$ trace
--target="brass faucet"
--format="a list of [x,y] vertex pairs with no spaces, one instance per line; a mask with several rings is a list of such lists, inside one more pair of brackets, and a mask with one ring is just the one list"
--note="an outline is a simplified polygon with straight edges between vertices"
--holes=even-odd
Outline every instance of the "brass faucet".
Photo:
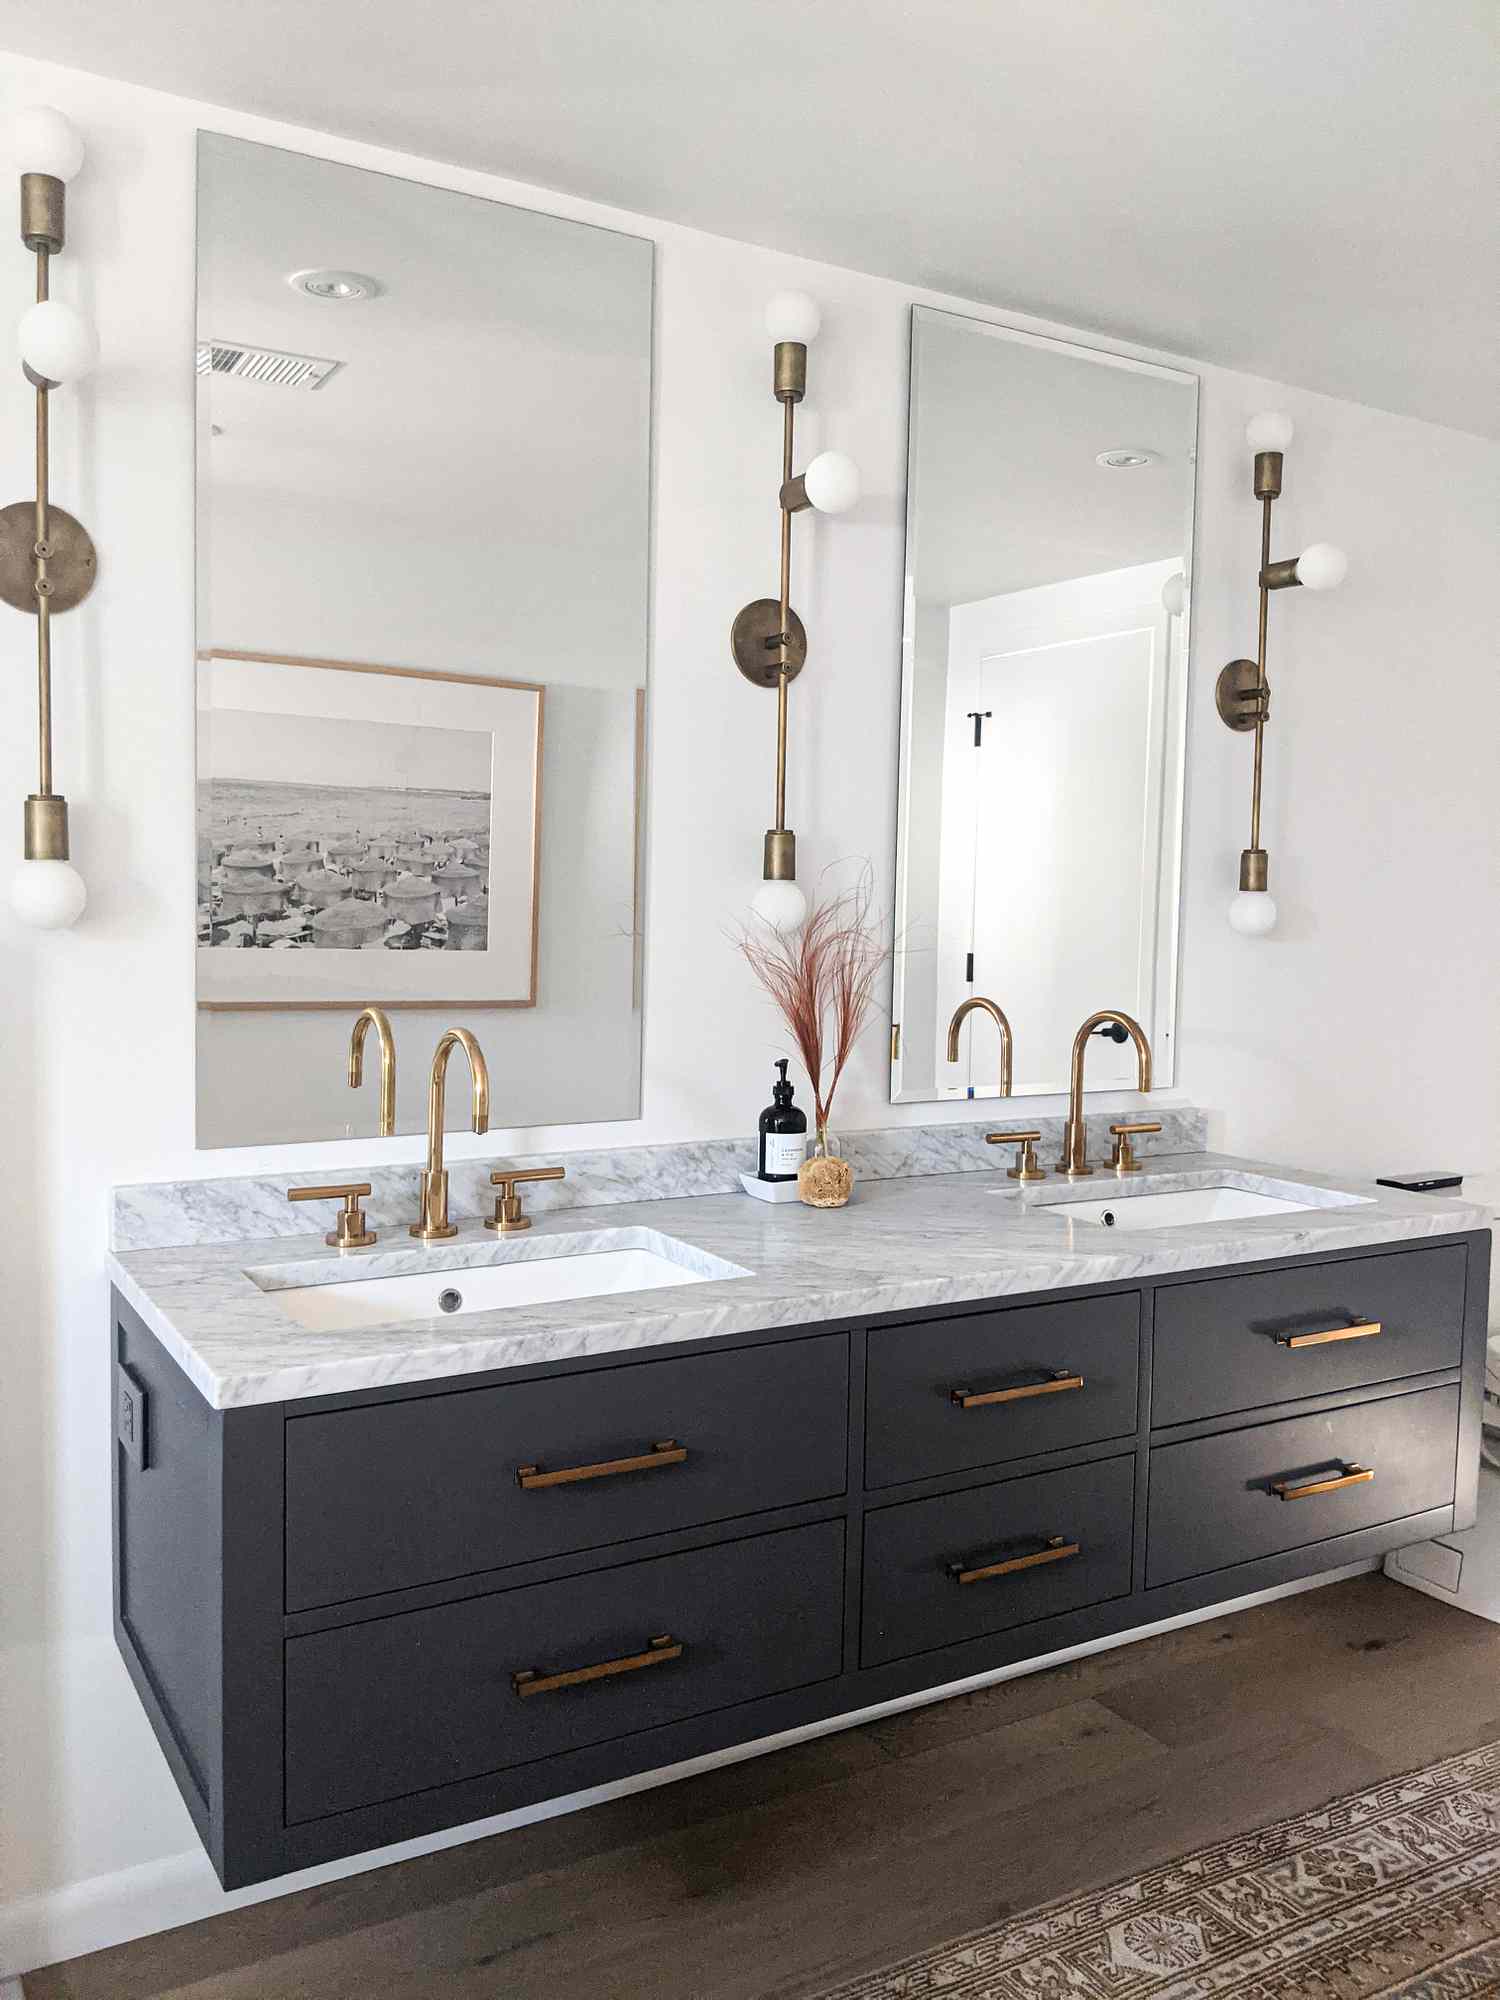
[[420,1179],[420,1218],[410,1226],[409,1234],[424,1241],[451,1238],[458,1230],[448,1219],[448,1174],[444,1166],[445,1083],[448,1060],[455,1045],[463,1048],[472,1074],[472,1130],[478,1135],[488,1130],[489,1104],[489,1077],[483,1053],[472,1034],[461,1028],[447,1030],[436,1045],[429,1082],[427,1166]]
[[377,1006],[368,1005],[357,1016],[352,1028],[348,1062],[348,1084],[357,1090],[363,1082],[363,1052],[367,1031],[373,1024],[379,1041],[381,1058],[379,1134],[383,1137],[393,1136],[395,1127],[396,1055],[391,1025],[385,1012]]
[[1150,1046],[1144,1031],[1133,1018],[1116,1008],[1093,1013],[1082,1023],[1074,1039],[1071,1058],[1069,1112],[1058,1171],[1072,1178],[1091,1175],[1095,1170],[1087,1164],[1087,1142],[1082,1100],[1085,1052],[1091,1036],[1099,1027],[1117,1023],[1124,1028],[1136,1048],[1138,1072],[1137,1090],[1147,1094],[1152,1086],[1152,1060]]
[[947,1061],[957,1063],[959,1052],[959,1032],[964,1021],[970,1013],[977,1010],[985,1013],[993,1019],[999,1029],[1001,1040],[1000,1096],[1009,1097],[1012,1093],[1013,1034],[1008,1019],[996,1003],[984,996],[974,996],[961,1003],[950,1019],[947,1042]]

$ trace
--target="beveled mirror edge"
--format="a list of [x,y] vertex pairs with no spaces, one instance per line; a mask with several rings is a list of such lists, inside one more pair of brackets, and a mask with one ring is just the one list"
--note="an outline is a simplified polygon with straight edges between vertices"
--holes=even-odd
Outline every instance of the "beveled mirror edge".
[[[940,1104],[1001,1099],[998,1085],[971,1086],[965,1094],[935,1095],[926,1088],[903,1089],[900,1033],[905,985],[912,955],[903,946],[906,877],[910,837],[908,777],[914,662],[918,341],[923,324],[956,324],[986,336],[1181,383],[1193,391],[1192,472],[1184,532],[1183,571],[1188,586],[1179,651],[1181,685],[1170,694],[1168,751],[1177,766],[1168,781],[1169,820],[1175,852],[1158,870],[1157,965],[1168,964],[1168,976],[1153,991],[1146,1025],[1153,1051],[1156,1089],[1174,1087],[1181,974],[1181,911],[1187,787],[1187,722],[1193,671],[1192,594],[1196,560],[1198,493],[1197,465],[1202,435],[1202,376],[1197,370],[1132,351],[1128,343],[1088,342],[1047,334],[1006,321],[914,302],[908,313],[906,482],[903,539],[900,682],[897,737],[895,854],[892,881],[892,970],[889,1059],[889,1102]],[[1070,1079],[1063,1075],[1013,1087],[1012,1098],[1067,1097]],[[1113,1083],[1086,1084],[1086,1093],[1117,1091],[1124,1087]]]

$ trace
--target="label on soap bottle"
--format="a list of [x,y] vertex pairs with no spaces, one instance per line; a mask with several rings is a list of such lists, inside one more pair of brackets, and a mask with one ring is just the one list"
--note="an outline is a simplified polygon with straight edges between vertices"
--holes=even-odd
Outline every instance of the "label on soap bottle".
[[764,1171],[768,1175],[792,1176],[796,1174],[806,1157],[807,1137],[805,1133],[766,1133],[764,1137],[765,1161]]

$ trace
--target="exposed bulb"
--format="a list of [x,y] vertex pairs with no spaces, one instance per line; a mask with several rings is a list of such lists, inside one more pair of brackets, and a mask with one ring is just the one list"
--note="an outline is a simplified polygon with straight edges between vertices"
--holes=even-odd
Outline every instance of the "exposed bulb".
[[795,342],[806,344],[815,339],[820,329],[821,319],[819,307],[811,297],[802,292],[788,291],[775,294],[765,310],[765,329],[774,343]]
[[21,360],[38,376],[51,383],[65,383],[86,376],[98,360],[97,340],[89,322],[71,306],[53,299],[33,304],[23,315],[19,323],[17,341]]
[[1166,612],[1172,616],[1182,615],[1185,605],[1185,576],[1180,571],[1165,579],[1161,592],[1161,601]]
[[72,926],[83,912],[87,898],[86,884],[80,874],[64,859],[28,859],[23,862],[12,879],[10,890],[10,907],[18,920],[36,929],[52,930]]
[[1284,452],[1294,437],[1294,422],[1286,415],[1275,412],[1266,412],[1254,417],[1247,423],[1245,433],[1248,444],[1255,452],[1270,451]]
[[799,931],[807,918],[808,906],[805,896],[795,881],[767,880],[762,883],[752,902],[752,910],[759,919],[772,929],[784,934]]
[[66,183],[74,178],[82,166],[85,155],[84,143],[76,128],[64,114],[49,105],[35,105],[21,111],[13,121],[9,143],[10,156],[16,172],[46,174]]
[[1236,893],[1228,908],[1228,921],[1233,930],[1245,936],[1260,936],[1269,933],[1275,926],[1278,914],[1276,902],[1268,891],[1242,891]]
[[804,483],[808,501],[821,512],[834,514],[846,511],[859,500],[861,488],[859,469],[853,460],[838,451],[827,451],[817,455],[806,468]]
[[1298,582],[1305,588],[1316,591],[1333,589],[1342,582],[1347,572],[1348,562],[1346,554],[1334,545],[1322,543],[1312,545],[1298,557],[1296,567]]

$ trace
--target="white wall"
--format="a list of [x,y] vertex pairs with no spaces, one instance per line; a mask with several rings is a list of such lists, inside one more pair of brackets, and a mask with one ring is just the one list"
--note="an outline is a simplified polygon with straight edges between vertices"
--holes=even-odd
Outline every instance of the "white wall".
[[[193,298],[193,127],[201,124],[587,216],[583,205],[21,60],[0,78],[0,119],[19,101],[55,101],[80,122],[91,148],[54,289],[95,313],[105,364],[84,391],[58,396],[56,497],[91,525],[102,553],[94,598],[58,629],[58,780],[74,801],[75,855],[91,886],[90,913],[74,934],[39,937],[0,920],[0,1210],[7,1222],[1,1429],[0,1870],[17,1952],[72,1948],[136,1864],[137,1917],[163,1922],[210,1908],[198,1860],[155,1868],[196,1843],[109,1639],[107,1340],[102,1259],[108,1186],[158,1176],[418,1155],[415,1139],[197,1155],[193,1149]],[[1226,1139],[1315,1164],[1494,1163],[1500,1098],[1492,997],[1500,981],[1495,790],[1500,691],[1491,663],[1496,452],[1472,438],[1216,371],[1205,371],[1180,1078],[1184,1093],[1223,1110]],[[800,428],[806,454],[833,443],[859,455],[870,497],[848,518],[799,525],[794,596],[810,631],[810,665],[795,686],[789,804],[808,878],[840,857],[869,856],[887,883],[893,842],[907,321],[907,288],[604,211],[659,240],[655,605],[644,1115],[637,1122],[549,1131],[546,1144],[618,1144],[744,1132],[762,1101],[779,1032],[723,935],[754,889],[770,800],[774,707],[731,667],[726,632],[735,610],[773,584],[778,428],[759,316],[771,290],[794,284],[817,293],[826,314]],[[1232,936],[1222,919],[1244,833],[1249,752],[1212,717],[1213,674],[1252,639],[1256,519],[1241,425],[1268,404],[1298,419],[1277,551],[1326,535],[1353,551],[1344,592],[1274,603],[1267,837],[1284,928],[1264,944]],[[8,727],[0,735],[0,796],[31,789],[30,627],[8,613],[0,623]],[[839,1125],[921,1122],[970,1110],[887,1104],[884,1037],[876,1030],[840,1092]],[[0,376],[0,428],[18,497],[28,478],[29,392],[11,369]],[[12,316],[27,300],[28,262],[17,245],[6,264]],[[537,1135],[500,1131],[487,1144],[527,1148]],[[169,1876],[180,1900],[148,1900]]]

